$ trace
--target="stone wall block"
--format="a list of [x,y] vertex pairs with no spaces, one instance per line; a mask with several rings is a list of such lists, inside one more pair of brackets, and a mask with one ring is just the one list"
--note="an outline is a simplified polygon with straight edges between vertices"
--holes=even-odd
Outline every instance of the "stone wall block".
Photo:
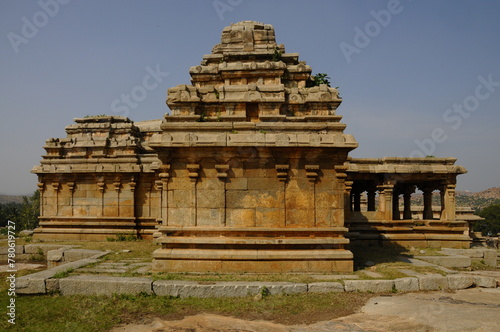
[[229,178],[226,183],[226,189],[229,190],[247,190],[248,188],[248,179],[246,178]]
[[471,266],[471,258],[467,256],[463,255],[454,255],[452,256],[416,256],[416,258],[425,261],[445,267],[450,268],[467,268]]
[[197,190],[197,208],[209,208],[211,209],[216,208],[225,208],[225,194],[224,190],[218,189],[220,190]]
[[[25,249],[23,245],[16,245],[14,249],[14,253],[17,255],[20,255],[25,253]],[[0,255],[7,255],[9,252],[9,247],[5,246],[7,247],[0,247]]]
[[393,280],[347,280],[344,282],[345,292],[371,292],[375,293],[386,292],[391,292],[395,284]]
[[398,292],[411,292],[418,291],[419,289],[419,280],[416,278],[412,277],[408,277],[406,278],[399,278],[394,280],[395,288]]
[[441,275],[436,274],[434,275],[430,275],[418,276],[420,290],[430,291],[433,290],[445,290],[449,288],[448,280],[447,277],[445,277]]
[[95,255],[101,254],[103,252],[98,250],[80,249],[69,249],[64,251],[63,256],[64,254],[64,261],[66,262],[70,262],[77,261],[82,259],[89,258]]
[[493,249],[488,249],[484,250],[484,264],[490,267],[496,267],[497,265],[497,251]]
[[45,280],[46,292],[49,293],[59,291],[59,283],[60,279],[47,279]]
[[308,284],[296,283],[276,282],[274,283],[263,283],[263,286],[267,288],[270,292],[272,295],[287,294],[296,294],[303,293],[307,292],[308,288]]
[[487,288],[496,288],[497,284],[496,279],[493,277],[481,276],[475,275],[474,278],[474,285],[475,283],[476,287]]
[[137,294],[141,293],[152,294],[152,280],[147,278],[119,277],[113,277],[98,275],[78,275],[65,278],[59,280],[59,288],[62,295],[76,295],[80,294],[85,295],[107,295],[109,296],[115,294]]
[[62,261],[63,257],[63,253],[64,251],[60,249],[55,249],[57,250],[51,250],[47,252],[47,261],[57,262]]
[[449,289],[455,290],[462,289],[466,289],[471,287],[474,286],[474,280],[473,276],[467,275],[458,274],[454,274],[452,275],[448,275],[447,278],[448,279]]
[[29,244],[24,246],[24,252],[27,254],[39,254],[41,250],[44,254],[45,255],[47,255],[48,251],[52,250],[61,249],[68,249],[72,247],[70,246],[59,245],[45,244]]
[[26,275],[28,276],[21,277],[16,279],[16,294],[46,294],[45,280],[45,276],[37,276],[39,275],[34,276]]
[[158,280],[153,283],[153,290],[156,295],[161,296],[170,296],[183,298],[192,297],[206,298],[209,297],[243,297],[251,295],[255,295],[259,293],[262,287],[261,283],[229,282],[206,283],[190,281]]
[[342,283],[336,282],[319,282],[317,283],[312,283],[308,285],[308,292],[315,293],[323,293],[340,292],[344,292],[344,287]]

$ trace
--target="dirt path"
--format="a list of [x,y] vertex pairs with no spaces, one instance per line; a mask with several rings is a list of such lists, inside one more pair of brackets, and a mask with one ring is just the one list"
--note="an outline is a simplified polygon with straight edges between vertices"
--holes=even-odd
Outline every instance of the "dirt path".
[[500,288],[494,289],[485,289],[475,288],[452,293],[448,292],[415,293],[393,296],[380,296],[372,298],[362,309],[360,313],[329,321],[324,321],[309,325],[301,325],[289,326],[262,321],[249,321],[235,318],[209,314],[200,314],[175,321],[164,321],[157,319],[147,325],[133,324],[113,328],[111,332],[160,332],[164,331],[187,332],[283,332],[306,332],[359,331],[409,331],[413,332],[428,331],[500,331]]

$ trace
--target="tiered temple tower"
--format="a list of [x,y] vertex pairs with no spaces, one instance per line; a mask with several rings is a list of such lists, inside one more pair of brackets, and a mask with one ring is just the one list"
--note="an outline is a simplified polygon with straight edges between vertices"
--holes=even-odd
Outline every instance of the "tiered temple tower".
[[[454,195],[457,175],[467,172],[451,158],[407,158],[351,159],[347,154],[358,146],[353,136],[344,134],[345,127],[336,111],[341,102],[338,91],[311,75],[311,68],[294,53],[286,53],[283,45],[276,44],[273,26],[252,21],[244,21],[224,28],[221,41],[199,65],[190,69],[193,84],[176,86],[168,90],[167,103],[172,112],[162,119],[134,123],[129,118],[114,116],[97,116],[75,119],[76,123],[67,127],[67,138],[49,139],[45,146],[47,153],[32,172],[38,174],[41,197],[40,225],[35,231],[35,237],[41,239],[65,239],[102,240],[122,234],[155,239],[162,246],[153,253],[155,270],[177,272],[348,272],[353,270],[353,255],[345,246],[351,242],[423,247],[468,247],[471,241],[467,220],[456,220]],[[421,220],[415,220],[411,204],[411,195],[418,188],[424,192],[424,205]],[[441,204],[439,211],[432,211],[432,193],[440,190]],[[361,196],[366,194],[367,205],[361,208]]]
[[337,90],[325,84],[316,85],[311,75],[311,68],[294,53],[286,53],[283,45],[276,44],[273,26],[251,21],[244,21],[223,29],[221,44],[216,45],[210,55],[205,55],[201,64],[190,69],[193,85],[182,85],[169,89],[167,103],[173,113],[165,116],[160,132],[151,137],[149,144],[158,154],[162,164],[173,175],[162,184],[165,195],[165,213],[159,228],[161,248],[154,253],[154,268],[158,270],[179,271],[199,271],[298,272],[313,271],[320,272],[352,270],[352,253],[343,247],[349,242],[344,236],[345,166],[347,154],[358,145],[352,136],[343,134],[344,127],[335,111],[341,102]]

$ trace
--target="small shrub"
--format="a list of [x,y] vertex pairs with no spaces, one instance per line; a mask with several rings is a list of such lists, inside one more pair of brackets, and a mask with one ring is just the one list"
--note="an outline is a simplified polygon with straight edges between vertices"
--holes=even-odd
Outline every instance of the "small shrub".
[[271,296],[271,293],[267,287],[265,286],[263,286],[260,292],[261,295],[263,299],[269,296],[270,294]]
[[46,260],[45,254],[41,248],[38,248],[37,252],[36,254],[32,254],[30,258],[31,261],[41,262]]
[[319,73],[314,76],[314,82],[316,86],[318,86],[322,84],[326,84],[329,88],[330,86],[330,80],[329,82],[330,77],[327,74],[323,73]]
[[137,235],[135,234],[115,234],[115,236],[113,237],[108,237],[105,239],[109,242],[123,242],[138,241],[139,239]]
[[67,269],[67,270],[56,273],[52,278],[55,279],[65,278],[69,276],[74,270],[74,269],[70,268],[72,269]]
[[280,52],[278,47],[276,47],[273,54],[272,61],[276,62],[281,60],[282,52]]
[[84,118],[88,118],[99,117],[105,117],[108,115],[104,114],[100,114],[98,115],[88,115],[84,116]]

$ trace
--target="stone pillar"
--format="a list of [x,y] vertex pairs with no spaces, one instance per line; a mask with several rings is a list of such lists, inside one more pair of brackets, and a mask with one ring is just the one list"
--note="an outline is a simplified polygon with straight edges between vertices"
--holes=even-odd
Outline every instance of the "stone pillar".
[[441,220],[453,221],[456,217],[455,195],[455,191],[456,185],[452,184],[445,184],[441,190],[442,203],[442,207]]
[[410,186],[412,187],[407,187],[404,192],[404,204],[403,219],[410,220],[412,219],[411,204],[411,194],[414,192],[415,188],[414,186]]
[[379,185],[378,184],[377,189],[379,192],[379,211],[385,215],[385,189],[384,191],[385,187],[384,185]]
[[367,210],[370,211],[375,211],[375,204],[376,190],[374,189],[369,189],[367,192]]
[[423,219],[433,219],[432,202],[432,195],[433,189],[431,188],[424,188],[422,189],[423,193],[423,201],[424,205],[423,210]]
[[384,184],[386,185],[378,186],[379,190],[383,190],[380,193],[380,198],[381,210],[383,213],[382,215],[385,220],[393,220],[393,208],[392,204],[393,198],[393,193],[394,185],[390,184]]
[[361,211],[361,192],[357,191],[355,191],[352,193],[353,197],[353,211]]
[[399,207],[399,192],[395,190],[393,192],[392,206],[392,210],[393,220],[399,220],[401,219],[401,215]]

